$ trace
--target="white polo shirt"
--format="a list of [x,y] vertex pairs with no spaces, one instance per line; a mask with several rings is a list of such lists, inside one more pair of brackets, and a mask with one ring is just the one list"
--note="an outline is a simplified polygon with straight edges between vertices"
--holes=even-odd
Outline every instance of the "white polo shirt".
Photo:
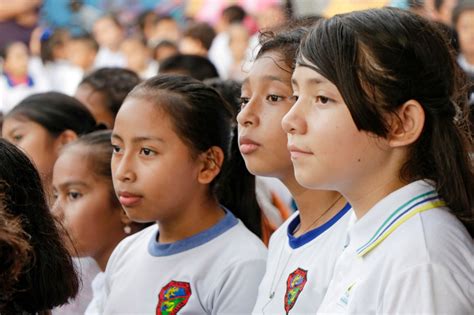
[[354,221],[349,231],[349,244],[338,260],[331,282],[318,314],[335,313],[366,314],[474,314],[474,251],[473,240],[459,220],[444,205],[433,186],[423,181],[416,181],[392,193],[380,201],[363,217]]
[[125,239],[117,246],[109,260],[105,274],[104,292],[100,294],[92,313],[109,314],[249,314],[255,302],[257,291],[265,269],[266,249],[262,242],[227,210],[226,216],[211,228],[189,238],[169,244],[157,243],[158,226],[154,225]]
[[315,314],[325,294],[330,281],[336,260],[342,252],[345,244],[349,219],[352,212],[350,205],[346,204],[333,218],[323,225],[298,237],[293,236],[295,230],[300,224],[299,212],[292,215],[272,236],[270,240],[266,272],[259,289],[257,301],[252,314]]

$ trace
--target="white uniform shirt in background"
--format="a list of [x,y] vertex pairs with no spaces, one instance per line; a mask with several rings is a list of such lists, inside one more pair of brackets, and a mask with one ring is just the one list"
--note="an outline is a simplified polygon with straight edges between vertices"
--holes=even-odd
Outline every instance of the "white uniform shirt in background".
[[444,205],[433,186],[421,180],[405,186],[389,195],[380,201],[365,215],[351,225],[349,235],[349,244],[338,260],[330,286],[318,314],[331,314],[335,313],[360,314],[474,314],[474,253],[473,240],[459,220]]
[[345,245],[349,219],[352,213],[350,205],[346,204],[333,218],[323,225],[307,232],[299,237],[294,237],[293,233],[300,223],[299,212],[294,214],[274,233],[270,239],[266,273],[260,285],[257,301],[252,314],[315,314],[325,294],[330,281],[336,260],[342,252]]
[[97,304],[101,314],[249,314],[255,302],[258,286],[264,274],[266,257],[266,249],[261,241],[253,234],[230,212],[226,210],[226,216],[211,228],[187,239],[168,244],[157,243],[158,226],[154,225],[122,241],[114,251],[107,265],[103,299]]

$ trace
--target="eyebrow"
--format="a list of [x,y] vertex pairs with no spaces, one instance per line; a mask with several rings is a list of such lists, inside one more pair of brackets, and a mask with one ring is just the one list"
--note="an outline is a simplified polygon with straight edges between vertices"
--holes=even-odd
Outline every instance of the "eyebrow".
[[[281,82],[285,84],[287,84],[287,81],[284,80],[277,76],[271,75],[265,75],[260,79],[268,81],[276,81]],[[242,81],[241,86],[243,86],[249,83],[249,78],[247,77]]]
[[[145,141],[152,141],[165,142],[162,138],[158,137],[146,136],[139,136],[141,137],[136,137],[132,139],[132,143],[137,143]],[[116,134],[112,134],[111,138],[117,139],[118,140],[123,141],[123,140],[120,136]]]
[[57,186],[60,188],[71,186],[81,186],[88,187],[88,185],[83,182],[77,181],[67,181],[69,182],[62,183],[59,185]]

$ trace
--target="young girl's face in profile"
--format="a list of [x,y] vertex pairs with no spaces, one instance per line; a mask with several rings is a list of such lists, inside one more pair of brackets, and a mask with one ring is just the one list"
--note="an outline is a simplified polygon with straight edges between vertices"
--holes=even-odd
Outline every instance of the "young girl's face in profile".
[[105,252],[111,251],[119,239],[123,237],[123,224],[121,220],[122,211],[119,205],[113,203],[112,194],[112,183],[105,178],[96,174],[92,160],[83,153],[89,149],[80,146],[69,148],[60,155],[54,166],[53,177],[53,187],[55,198],[53,209],[54,214],[59,217],[71,237],[75,249],[81,257],[90,256],[95,258]]
[[61,144],[59,137],[55,139],[44,127],[37,123],[26,119],[16,119],[12,117],[4,121],[2,129],[2,136],[7,140],[24,151],[33,162],[41,176],[44,178],[51,175],[54,163],[57,157],[58,151]]
[[[309,67],[298,65],[293,74],[292,80],[294,93],[298,100],[282,121],[283,127],[288,134],[288,145],[295,171],[296,179],[301,185],[315,189],[331,189],[341,191],[349,189],[359,189],[363,187],[373,187],[373,183],[365,183],[370,186],[362,184],[366,181],[375,180],[383,168],[386,173],[386,163],[389,159],[391,154],[385,140],[357,129],[350,112],[336,86],[324,77]],[[358,184],[353,186],[356,179]]]
[[181,139],[175,131],[175,127],[168,114],[146,99],[133,97],[126,99],[117,116],[112,135],[112,143],[114,150],[111,164],[115,191],[121,203],[127,214],[133,221],[146,222],[177,218],[193,198],[202,192],[197,182],[199,170],[199,164],[192,156],[187,144]]
[[281,121],[283,117],[290,109],[294,103],[293,92],[291,86],[291,70],[284,64],[282,55],[274,52],[268,52],[257,59],[252,66],[248,76],[243,82],[241,91],[242,107],[237,117],[239,133],[239,148],[249,171],[256,175],[267,176],[284,177],[293,172],[289,153],[287,147],[287,137],[281,126]]

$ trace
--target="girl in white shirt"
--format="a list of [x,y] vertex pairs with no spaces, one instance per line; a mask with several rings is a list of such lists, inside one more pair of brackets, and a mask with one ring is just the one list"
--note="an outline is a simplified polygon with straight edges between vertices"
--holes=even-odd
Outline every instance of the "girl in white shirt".
[[336,260],[343,251],[350,212],[350,206],[338,192],[310,190],[297,183],[286,143],[287,137],[281,126],[281,120],[294,104],[293,91],[291,87],[291,78],[298,46],[307,31],[303,26],[295,28],[264,33],[260,37],[261,47],[247,77],[242,84],[241,97],[242,104],[238,117],[240,150],[249,171],[256,175],[278,178],[292,193],[299,210],[278,228],[270,239],[266,273],[260,285],[257,301],[253,310],[253,314],[304,314],[315,313],[325,294],[330,281]]
[[437,27],[421,17],[398,9],[385,8],[338,15],[315,26],[301,44],[293,79],[293,87],[298,100],[283,120],[283,126],[288,134],[288,143],[298,182],[307,187],[340,191],[353,207],[355,217],[349,231],[347,247],[339,258],[328,291],[318,312],[363,314],[427,313],[469,314],[474,308],[473,240],[474,176],[468,153],[470,134],[462,126],[465,121],[466,99],[458,67],[443,34]]
[[[162,75],[147,80],[131,91],[121,107],[116,118],[112,135],[113,154],[111,164],[114,187],[119,200],[130,219],[140,222],[157,222],[148,228],[122,241],[114,251],[107,265],[103,299],[99,308],[99,314],[124,313],[188,314],[245,314],[250,312],[255,301],[258,285],[264,273],[266,253],[263,243],[235,217],[239,214],[244,214],[246,209],[233,208],[235,215],[221,204],[219,194],[226,178],[231,140],[231,127],[232,111],[215,90],[190,77],[173,75]],[[229,187],[240,184],[234,181]]]

